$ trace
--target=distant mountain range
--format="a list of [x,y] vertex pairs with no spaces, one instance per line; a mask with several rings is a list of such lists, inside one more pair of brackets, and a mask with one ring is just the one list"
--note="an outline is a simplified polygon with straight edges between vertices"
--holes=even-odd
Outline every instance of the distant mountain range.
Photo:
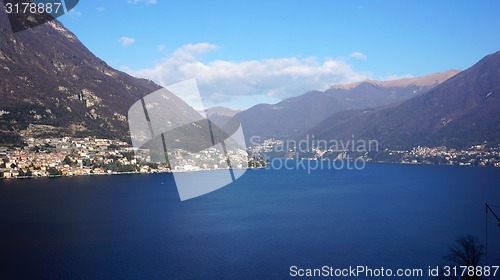
[[[285,139],[303,139],[306,134],[313,135],[318,139],[335,140],[358,138],[377,140],[383,147],[408,148],[418,145],[460,147],[484,142],[498,144],[500,137],[500,51],[486,57],[470,68],[462,72],[454,70],[422,77],[385,81],[366,81],[344,85],[335,85],[325,91],[311,91],[298,96],[286,99],[276,104],[259,104],[247,110],[239,112],[222,107],[209,108],[206,112],[210,119],[222,128],[231,117],[241,122],[248,142],[251,136],[259,136],[262,140],[270,138]],[[159,89],[158,85],[149,80],[135,78],[112,68],[94,55],[68,30],[56,20],[18,33],[13,34],[5,10],[0,8],[0,143],[22,143],[21,137],[78,136],[93,136],[130,141],[127,118],[128,108],[142,97]],[[174,94],[170,94],[165,117],[174,122],[182,116],[192,116],[200,114]],[[196,141],[187,136],[183,141]]]
[[500,52],[496,52],[482,59],[470,68],[454,76],[433,88],[429,91],[397,105],[381,108],[366,110],[353,110],[336,113],[309,130],[298,139],[306,138],[305,134],[314,135],[317,139],[332,140],[344,140],[352,138],[378,140],[381,146],[396,148],[410,148],[418,145],[425,146],[436,146],[445,145],[449,147],[465,147],[471,145],[484,143],[496,145],[500,144]]
[[389,88],[401,88],[414,86],[419,87],[431,87],[435,86],[439,84],[460,72],[459,70],[450,70],[444,72],[432,74],[420,77],[405,78],[385,81],[367,80],[360,82],[348,84],[344,84],[334,85],[330,88],[335,89],[345,89],[347,90],[355,88],[364,83],[372,84],[372,85]]
[[[91,135],[105,138],[129,140],[127,114],[129,107],[143,96],[161,88],[149,80],[135,78],[112,68],[94,55],[79,41],[77,37],[56,20],[13,34],[4,8],[0,9],[0,142],[21,143],[20,135],[36,137],[55,136],[87,136]],[[171,107],[164,113],[173,119],[182,114],[199,114],[179,98],[172,94],[170,98]]]
[[296,97],[286,99],[276,104],[259,104],[235,115],[235,118],[241,122],[248,142],[250,137],[257,136],[264,140],[269,138],[288,139],[300,136],[333,114],[339,112],[352,109],[372,108],[397,103],[424,93],[460,72],[453,70],[421,77],[388,81],[373,81],[369,80],[359,83],[344,85],[336,85],[325,91],[311,91]]

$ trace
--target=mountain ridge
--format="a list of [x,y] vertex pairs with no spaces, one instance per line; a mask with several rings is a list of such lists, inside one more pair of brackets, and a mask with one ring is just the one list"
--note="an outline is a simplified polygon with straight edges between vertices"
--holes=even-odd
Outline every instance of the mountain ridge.
[[[500,116],[498,112],[500,105],[500,51],[486,56],[468,69],[463,71],[447,80],[426,93],[393,106],[368,110],[355,110],[334,114],[310,130],[305,134],[314,135],[318,139],[349,139],[353,135],[360,138],[378,140],[383,147],[408,149],[419,145],[434,146],[444,145],[450,147],[462,148],[474,144],[481,144],[485,141],[493,145],[498,144],[500,137]],[[297,138],[302,139],[305,135]]]
[[[80,42],[76,36],[58,21],[54,20],[22,32],[12,33],[5,9],[1,8],[0,13],[0,75],[3,81],[0,85],[0,97],[2,101],[0,108],[0,142],[18,144],[22,141],[21,137],[70,136],[92,136],[124,140],[130,142],[127,117],[129,107],[142,97],[161,88],[150,80],[136,78],[112,68],[105,62],[97,57]],[[171,108],[166,114],[175,119],[178,114],[198,114],[177,96],[170,94]]]
[[[350,89],[332,88],[325,91],[310,91],[298,96],[292,97],[275,104],[258,104],[234,116],[241,122],[248,142],[252,136],[257,136],[263,139],[274,138],[283,139],[294,138],[304,133],[334,113],[347,110],[384,106],[402,101],[423,93],[435,86],[436,82],[420,86],[415,83],[421,79],[429,80],[427,76],[412,78],[412,82],[405,86],[396,86],[386,87],[370,83],[362,82]],[[455,75],[458,71],[448,71],[432,75],[434,81],[438,77],[438,84]]]
[[204,110],[208,118],[216,115],[226,117],[232,117],[236,114],[242,111],[240,110],[236,110],[222,106],[215,106]]
[[375,80],[370,80],[370,79],[355,83],[333,85],[330,89],[350,89],[354,88],[358,86],[362,83],[367,83],[379,86],[388,87],[405,87],[413,85],[420,86],[431,86],[436,85],[448,79],[461,72],[461,70],[446,70],[448,71],[433,73],[419,77],[415,77],[405,78],[390,80],[381,80],[383,81]]

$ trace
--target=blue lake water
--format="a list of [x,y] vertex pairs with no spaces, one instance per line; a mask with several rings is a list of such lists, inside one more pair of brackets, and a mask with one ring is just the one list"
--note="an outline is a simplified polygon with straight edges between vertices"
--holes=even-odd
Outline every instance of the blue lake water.
[[[390,268],[421,268],[444,263],[442,257],[456,238],[473,233],[485,244],[485,203],[500,204],[500,169],[447,166],[368,164],[364,170],[317,170],[309,174],[304,170],[250,170],[233,184],[205,196],[180,202],[171,174],[75,177],[70,178],[0,181],[0,279],[288,279],[291,265],[306,268],[316,268],[326,265],[341,268],[351,265],[365,265]],[[500,228],[489,214],[488,243],[489,264],[500,264]]]

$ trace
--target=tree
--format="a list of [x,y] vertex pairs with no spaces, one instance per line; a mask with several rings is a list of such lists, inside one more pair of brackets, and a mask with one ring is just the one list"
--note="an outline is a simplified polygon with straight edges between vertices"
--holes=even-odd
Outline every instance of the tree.
[[107,149],[110,150],[118,150],[119,148],[120,147],[114,144],[110,144]]
[[62,172],[55,168],[55,167],[51,167],[47,169],[48,172],[50,176],[58,176],[62,175]]
[[478,238],[471,235],[467,235],[456,240],[454,245],[449,247],[449,252],[443,258],[454,263],[458,265],[467,266],[478,266],[481,259],[484,254],[484,245],[480,244]]
[[148,168],[158,169],[159,166],[158,163],[148,163],[146,164],[150,167]]
[[86,158],[85,160],[84,158],[83,165],[86,167],[91,167],[93,164],[91,159]]
[[73,163],[71,159],[70,160],[69,156],[66,156],[63,161],[63,163],[67,165],[71,165]]
[[121,155],[125,157],[125,159],[126,157],[128,161],[131,161],[134,156],[134,153],[132,152],[122,152]]
[[[475,267],[479,265],[482,258],[484,254],[484,247],[479,241],[477,237],[472,235],[467,235],[460,238],[455,241],[454,245],[450,246],[447,254],[443,258],[443,259],[452,263],[451,265],[458,266],[468,266]],[[481,279],[481,277],[476,275],[470,276],[465,274],[461,279]],[[446,277],[440,279],[460,279],[459,277]]]

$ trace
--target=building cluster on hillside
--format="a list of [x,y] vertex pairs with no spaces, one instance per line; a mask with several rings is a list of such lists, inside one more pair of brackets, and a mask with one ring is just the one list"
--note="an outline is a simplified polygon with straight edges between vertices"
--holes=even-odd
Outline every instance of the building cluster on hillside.
[[438,147],[416,147],[409,151],[388,151],[391,153],[395,153],[400,155],[400,163],[421,164],[435,164],[458,165],[485,166],[489,166],[500,167],[500,147],[489,148],[484,145],[475,145],[462,150],[453,149],[449,149],[444,146]]
[[[0,147],[0,178],[37,177],[64,176],[127,173],[155,173],[172,171],[176,172],[210,170],[233,168],[245,168],[264,167],[266,163],[266,153],[275,151],[276,146],[282,146],[283,142],[279,140],[264,141],[262,145],[250,147],[248,151],[242,150],[229,150],[226,154],[214,147],[196,153],[192,153],[182,150],[174,150],[168,155],[169,162],[156,162],[152,161],[151,151],[146,149],[133,149],[128,143],[117,140],[102,139],[89,137],[85,138],[75,138],[66,137],[41,139],[31,138],[25,139],[27,145],[23,147],[12,148]],[[364,157],[367,161],[400,163],[409,164],[433,164],[487,166],[500,167],[500,146],[492,148],[485,145],[475,145],[463,150],[451,149],[444,147],[416,147],[410,150],[391,150],[387,149],[373,153],[366,153],[355,155]],[[297,155],[309,160],[330,158],[333,159],[345,159],[349,151],[326,151],[319,148],[315,148],[301,155]],[[282,156],[286,158],[290,157],[290,152],[285,150]]]
[[174,150],[170,158],[172,170],[167,162],[151,162],[150,151],[146,149],[134,149],[127,143],[122,141],[87,137],[88,138],[75,138],[66,137],[62,138],[55,138],[39,139],[31,138],[25,139],[27,146],[20,148],[12,148],[0,147],[0,178],[37,177],[64,176],[125,173],[154,173],[174,171],[191,171],[217,169],[228,169],[228,156],[232,168],[246,168],[248,164],[248,153],[244,150],[229,150],[227,156],[213,147],[195,154],[180,150]]
[[258,154],[270,152],[277,149],[275,148],[278,147],[284,147],[284,141],[280,140],[272,139],[267,139],[262,142],[262,143],[258,145],[254,145],[248,148],[249,152],[252,154]]
[[[436,147],[423,147],[419,146],[415,147],[410,150],[398,150],[386,149],[379,151],[373,151],[361,152],[348,148],[339,150],[325,149],[321,147],[315,147],[301,151],[298,149],[282,149],[283,141],[279,140],[269,139],[262,142],[262,144],[253,146],[248,149],[252,154],[262,156],[266,158],[271,157],[296,158],[311,160],[343,160],[347,158],[353,159],[361,157],[366,161],[381,162],[387,162],[407,164],[430,164],[453,165],[487,166],[500,167],[500,145],[493,147],[484,144],[471,146],[465,149],[458,149],[448,148],[444,146]],[[276,153],[276,151],[281,151],[281,153]]]

